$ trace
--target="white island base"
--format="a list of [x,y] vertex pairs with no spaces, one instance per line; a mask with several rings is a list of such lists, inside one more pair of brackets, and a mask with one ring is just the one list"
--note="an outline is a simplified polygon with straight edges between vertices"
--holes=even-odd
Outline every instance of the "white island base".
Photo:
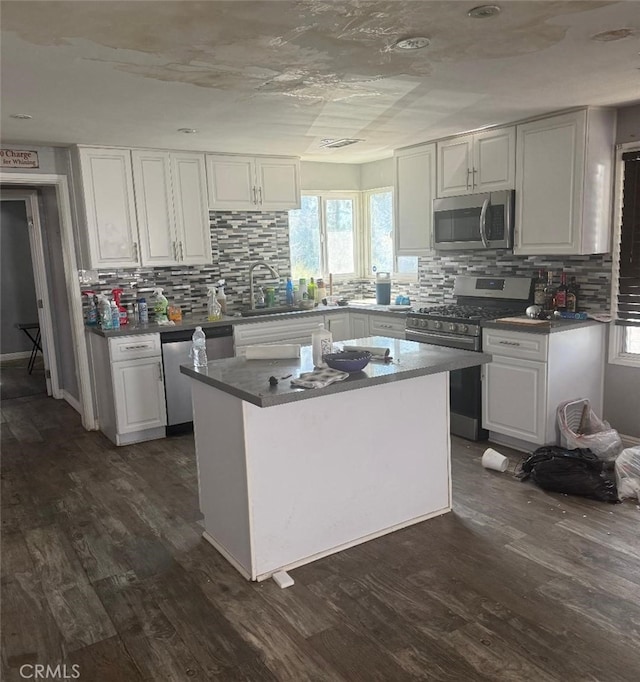
[[247,579],[260,580],[451,510],[449,414],[449,373],[443,372],[261,408],[205,383],[192,381],[200,503],[205,529],[203,536]]

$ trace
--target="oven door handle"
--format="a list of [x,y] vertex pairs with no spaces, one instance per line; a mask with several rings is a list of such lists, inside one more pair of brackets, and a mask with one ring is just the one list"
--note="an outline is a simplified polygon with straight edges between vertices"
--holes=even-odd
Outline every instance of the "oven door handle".
[[406,339],[424,343],[441,346],[461,349],[476,350],[476,337],[461,337],[453,335],[441,334],[429,332],[422,332],[411,329],[406,329]]
[[490,204],[490,199],[488,196],[484,201],[482,207],[480,215],[480,236],[483,244],[485,248],[489,248],[489,245],[486,234],[486,217],[488,208]]

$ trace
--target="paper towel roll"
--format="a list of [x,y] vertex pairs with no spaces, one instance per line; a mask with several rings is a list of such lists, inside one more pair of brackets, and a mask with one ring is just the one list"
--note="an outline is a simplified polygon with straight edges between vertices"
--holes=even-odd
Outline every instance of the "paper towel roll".
[[378,357],[385,358],[389,356],[390,352],[390,348],[380,347],[357,346],[355,345],[345,345],[343,348],[344,351],[367,351],[371,353],[372,357]]
[[300,344],[254,344],[246,347],[245,352],[246,359],[277,359],[300,358]]

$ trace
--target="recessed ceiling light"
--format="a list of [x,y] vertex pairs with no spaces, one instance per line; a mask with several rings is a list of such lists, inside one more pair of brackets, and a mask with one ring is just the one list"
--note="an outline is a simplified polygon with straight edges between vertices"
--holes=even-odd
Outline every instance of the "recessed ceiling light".
[[630,36],[635,35],[636,30],[631,28],[619,28],[621,29],[610,30],[598,33],[592,36],[592,40],[605,42],[618,40],[626,38]]
[[198,130],[193,128],[181,128],[177,131],[186,134],[194,134],[198,132]]
[[365,140],[359,139],[350,138],[346,138],[334,139],[329,138],[321,140],[320,147],[325,148],[337,148],[346,146]]
[[501,9],[498,5],[483,5],[482,6],[478,6],[472,9],[467,13],[469,17],[482,19],[483,18],[489,18],[495,16],[500,13]]
[[393,46],[394,49],[403,50],[408,50],[406,51],[421,49],[428,46],[430,42],[429,38],[421,36],[417,36],[413,37],[409,37],[402,39],[398,40]]
[[11,114],[10,117],[16,119],[23,120],[27,120],[32,119],[32,115],[20,113],[16,114]]

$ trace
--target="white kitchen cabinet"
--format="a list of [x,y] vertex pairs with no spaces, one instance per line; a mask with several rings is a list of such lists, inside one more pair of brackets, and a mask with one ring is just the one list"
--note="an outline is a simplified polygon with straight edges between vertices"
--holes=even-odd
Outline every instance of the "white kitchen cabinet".
[[370,336],[369,323],[369,314],[367,313],[350,312],[350,324],[351,338],[357,339],[358,338],[365,338]]
[[82,262],[85,268],[124,268],[140,266],[139,247],[130,149],[78,147],[74,156],[74,161],[79,203],[81,207],[80,221],[85,223],[85,229],[81,233]]
[[406,320],[404,316],[379,315],[371,314],[369,317],[369,336],[382,336],[394,338],[405,339]]
[[516,128],[512,126],[504,128],[492,129],[457,137],[437,143],[437,196],[440,198],[474,193],[513,189],[515,185],[515,162]]
[[201,264],[210,263],[212,258],[206,189],[204,155],[196,153],[177,153],[153,150],[132,150],[132,157],[137,215],[141,249],[141,260],[143,265],[160,266],[179,264]]
[[325,328],[332,332],[333,341],[342,341],[352,338],[350,320],[350,314],[347,312],[341,312],[339,313],[334,313],[329,315],[325,315]]
[[588,398],[596,413],[602,414],[604,339],[605,325],[586,325],[546,334],[487,328],[483,329],[483,351],[493,354],[493,361],[483,367],[482,397],[483,427],[490,430],[490,440],[530,452],[541,445],[552,445],[558,442],[556,419],[557,407],[561,402],[578,398]]
[[90,353],[93,389],[96,404],[98,425],[101,430],[116,446],[166,437],[166,409],[160,340],[159,333],[117,336],[106,338],[87,331]]
[[209,208],[215,210],[260,211],[279,210],[288,210],[300,207],[300,168],[298,159],[282,157],[260,157],[208,154],[206,158]]
[[428,144],[396,151],[394,155],[395,187],[394,207],[395,215],[394,238],[396,256],[416,256],[428,254],[432,247],[433,209],[436,187],[436,144]]
[[325,320],[322,315],[312,315],[304,317],[294,316],[277,320],[265,321],[234,325],[234,347],[236,356],[243,356],[245,346],[254,344],[273,343],[295,343],[308,346],[311,342],[311,336]]
[[610,214],[615,134],[615,110],[589,108],[517,125],[516,176],[516,207],[514,253],[518,255],[581,255],[610,252]]

